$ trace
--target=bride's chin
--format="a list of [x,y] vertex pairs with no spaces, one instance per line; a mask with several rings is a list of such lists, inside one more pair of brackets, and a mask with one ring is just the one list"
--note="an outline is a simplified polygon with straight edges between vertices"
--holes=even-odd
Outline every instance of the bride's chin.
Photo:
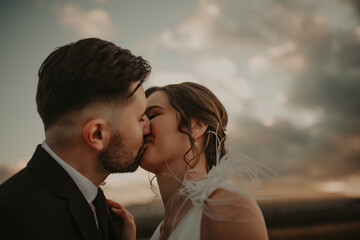
[[140,167],[145,170],[151,173],[154,173],[155,174],[154,168],[153,167],[146,164],[144,164],[140,163]]
[[145,170],[147,171],[155,174],[156,171],[158,167],[155,163],[157,162],[155,161],[156,160],[152,161],[151,162],[151,158],[149,156],[145,156],[145,153],[142,158],[140,160],[140,167]]
[[149,165],[148,153],[145,151],[145,152],[140,159],[140,163],[139,161],[140,164],[139,164],[141,168],[145,169],[145,170],[149,171],[147,166]]

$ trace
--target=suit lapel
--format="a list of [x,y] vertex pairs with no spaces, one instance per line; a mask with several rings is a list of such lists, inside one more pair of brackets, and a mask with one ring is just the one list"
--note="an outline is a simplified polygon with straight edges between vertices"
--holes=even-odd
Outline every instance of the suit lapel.
[[109,208],[108,206],[107,209],[107,210],[110,217],[109,218],[108,226],[109,226],[108,232],[109,232],[110,239],[118,239],[120,235],[120,228],[121,226],[119,224],[115,223],[114,215]]
[[39,145],[38,146],[33,156],[29,162],[27,167],[39,177],[45,187],[54,195],[60,198],[66,199],[68,202],[68,208],[71,215],[72,216],[77,227],[85,240],[97,240],[101,238],[95,222],[90,206],[72,179],[64,169]]
[[94,216],[89,205],[84,198],[85,203],[77,198],[70,198],[68,204],[68,208],[78,227],[81,232],[84,239],[97,239],[95,240],[101,239],[100,233],[96,226],[95,219],[94,221]]

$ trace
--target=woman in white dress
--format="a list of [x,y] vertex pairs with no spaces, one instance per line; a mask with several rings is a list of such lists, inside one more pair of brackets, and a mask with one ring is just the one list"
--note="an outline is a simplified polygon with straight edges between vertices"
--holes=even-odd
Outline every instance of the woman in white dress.
[[268,239],[266,227],[262,213],[255,200],[245,186],[246,177],[254,178],[256,174],[248,164],[237,156],[232,156],[226,153],[225,146],[225,130],[228,119],[226,110],[218,99],[210,90],[198,84],[188,82],[184,83],[168,85],[164,87],[152,87],[146,91],[148,105],[147,114],[151,124],[151,133],[146,139],[146,150],[141,159],[140,166],[146,170],[155,174],[158,184],[165,211],[164,219],[153,234],[151,240],[169,239],[173,240],[238,239]]

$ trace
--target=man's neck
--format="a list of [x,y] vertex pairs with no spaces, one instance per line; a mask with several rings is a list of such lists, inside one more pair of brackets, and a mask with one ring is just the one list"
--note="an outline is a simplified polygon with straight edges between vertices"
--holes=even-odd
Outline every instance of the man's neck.
[[99,186],[107,178],[110,173],[104,169],[97,157],[92,155],[88,150],[84,150],[81,148],[62,149],[50,146],[49,146],[62,160],[68,164],[73,168],[91,181],[95,186]]

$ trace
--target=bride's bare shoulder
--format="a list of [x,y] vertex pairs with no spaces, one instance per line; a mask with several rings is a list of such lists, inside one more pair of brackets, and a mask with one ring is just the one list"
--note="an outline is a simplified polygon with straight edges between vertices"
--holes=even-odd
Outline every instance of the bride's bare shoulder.
[[254,199],[249,196],[237,193],[224,189],[218,189],[210,195],[209,200],[205,205],[202,221],[201,232],[201,239],[268,239],[265,223],[260,209]]

